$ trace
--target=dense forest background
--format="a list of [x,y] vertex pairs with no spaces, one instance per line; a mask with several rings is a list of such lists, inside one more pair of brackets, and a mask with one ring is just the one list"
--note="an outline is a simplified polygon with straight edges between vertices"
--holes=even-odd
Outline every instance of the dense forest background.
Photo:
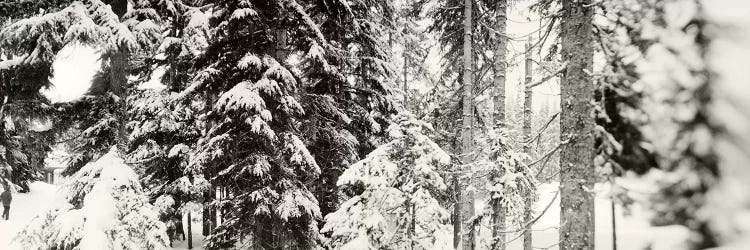
[[[677,245],[664,249],[739,249],[750,244],[748,168],[743,164],[750,159],[749,74],[743,63],[750,52],[750,5],[738,0],[561,0],[86,0],[5,0],[0,5],[0,176],[3,188],[25,201],[42,190],[59,190],[40,212],[17,224],[7,245],[21,249],[164,249],[187,244],[187,248],[226,249],[617,249],[617,219],[634,213],[650,220],[648,228],[669,227],[680,234]],[[611,220],[611,245],[598,245],[602,219]],[[551,233],[537,233],[554,211],[556,220]],[[41,186],[41,181],[53,182],[54,187]]]

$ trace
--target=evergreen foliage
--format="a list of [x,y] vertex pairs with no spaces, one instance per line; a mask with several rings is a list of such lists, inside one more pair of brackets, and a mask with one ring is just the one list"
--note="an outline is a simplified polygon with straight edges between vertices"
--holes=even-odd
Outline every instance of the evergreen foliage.
[[149,204],[139,183],[138,175],[126,165],[114,146],[109,152],[94,162],[88,164],[75,173],[62,187],[63,191],[67,196],[63,199],[59,199],[51,209],[35,217],[16,238],[15,242],[25,249],[79,249],[83,250],[94,249],[166,249],[168,242],[165,225],[159,221],[153,206]]
[[326,223],[322,230],[331,234],[330,248],[339,249],[380,249],[384,248],[407,249],[451,249],[449,215],[448,211],[442,207],[438,198],[447,188],[439,172],[449,167],[450,159],[449,155],[423,133],[431,129],[431,125],[407,115],[401,115],[394,118],[395,122],[388,128],[391,141],[377,148],[362,160],[354,164],[343,173],[336,184],[341,185],[363,186],[364,191],[360,194],[356,195],[344,202],[339,210],[326,216]]

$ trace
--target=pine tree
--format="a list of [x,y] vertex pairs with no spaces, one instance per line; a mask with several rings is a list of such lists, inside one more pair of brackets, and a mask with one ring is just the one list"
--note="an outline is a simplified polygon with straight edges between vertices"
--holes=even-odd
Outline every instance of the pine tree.
[[595,180],[594,176],[595,171],[593,163],[594,155],[594,120],[590,117],[593,109],[589,104],[593,101],[594,89],[593,80],[589,72],[593,71],[593,46],[592,23],[593,8],[590,1],[562,1],[561,52],[563,60],[568,63],[561,81],[561,140],[563,144],[561,154],[561,179],[560,188],[561,196],[560,249],[594,249],[594,205],[593,196],[591,192]]
[[15,240],[19,247],[28,249],[166,249],[168,242],[165,225],[158,220],[157,214],[149,203],[140,185],[138,176],[123,160],[117,148],[113,147],[109,152],[94,162],[87,164],[64,184],[63,189],[67,196],[49,210],[35,217],[19,234]]
[[325,64],[313,57],[307,57],[302,65],[305,74],[310,83],[302,89],[301,104],[304,109],[302,137],[307,139],[305,143],[321,169],[319,181],[310,186],[320,204],[321,212],[323,216],[337,209],[345,195],[336,184],[338,177],[346,168],[366,155],[383,141],[388,123],[386,117],[394,111],[389,89],[393,73],[385,37],[393,29],[388,23],[394,15],[391,3],[387,1],[335,2],[326,8],[313,8],[311,14],[322,18],[320,28],[332,48],[331,53],[323,54]]
[[394,118],[395,122],[387,129],[393,140],[379,147],[362,160],[349,167],[338,180],[338,185],[359,186],[364,191],[344,202],[339,210],[326,216],[326,224],[321,231],[331,234],[330,248],[338,249],[378,249],[385,248],[408,249],[451,249],[449,219],[449,212],[440,205],[439,197],[447,188],[439,172],[448,168],[451,158],[424,134],[431,126],[408,115],[401,115]]
[[[311,248],[319,238],[316,220],[321,217],[318,202],[306,185],[318,179],[320,168],[300,137],[304,112],[301,106],[298,89],[307,86],[315,71],[304,71],[284,60],[285,55],[301,55],[303,65],[311,65],[322,72],[342,76],[327,60],[331,44],[307,11],[308,3],[293,1],[236,2],[232,1],[216,1],[212,19],[219,21],[217,26],[212,26],[212,38],[206,52],[195,60],[197,73],[191,84],[181,95],[185,98],[201,92],[218,97],[208,114],[208,121],[214,124],[205,136],[199,142],[192,168],[208,174],[212,184],[226,188],[233,194],[220,202],[214,202],[217,208],[226,212],[222,222],[208,238],[207,247],[211,249],[231,247],[247,248],[251,245],[266,249],[277,249],[285,247]],[[286,42],[278,41],[286,36]],[[278,35],[285,32],[289,35]]]
[[9,18],[0,32],[0,61],[0,80],[2,87],[0,99],[4,100],[2,104],[2,145],[4,149],[0,161],[4,162],[3,179],[8,178],[10,182],[18,186],[21,192],[28,192],[28,182],[39,179],[45,156],[50,150],[49,146],[54,139],[53,132],[46,128],[55,111],[47,98],[40,94],[40,90],[50,86],[49,78],[53,75],[51,69],[55,54],[67,43],[74,41],[83,41],[87,39],[73,32],[67,33],[67,28],[72,25],[81,26],[78,22],[85,18],[80,11],[79,4],[60,10],[71,1],[35,1],[15,0],[0,3],[0,13]]
[[[195,58],[205,52],[209,36],[207,15],[203,10],[206,6],[192,6],[190,1],[163,1],[154,6],[163,21],[162,28],[167,34],[154,54],[139,62],[133,64],[132,72],[138,74],[139,78],[135,83],[138,87],[132,91],[127,100],[129,119],[128,131],[132,131],[129,136],[128,153],[132,161],[137,163],[143,171],[142,181],[149,187],[149,195],[153,202],[160,204],[160,219],[168,225],[168,233],[172,242],[185,234],[182,223],[183,213],[196,209],[196,203],[203,201],[202,192],[211,188],[203,173],[189,167],[192,153],[196,150],[195,145],[202,135],[204,122],[202,114],[205,109],[205,101],[198,98],[178,101],[174,101],[180,92],[186,88],[189,80],[191,63]],[[139,89],[150,81],[157,81],[164,88],[148,89]],[[206,219],[211,217],[206,213]]]

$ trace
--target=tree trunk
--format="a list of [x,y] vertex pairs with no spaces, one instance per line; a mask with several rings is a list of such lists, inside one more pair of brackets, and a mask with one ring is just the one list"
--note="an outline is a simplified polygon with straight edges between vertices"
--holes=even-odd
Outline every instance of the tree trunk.
[[507,53],[507,38],[506,34],[507,20],[507,0],[499,0],[500,8],[499,6],[497,19],[498,25],[497,31],[501,34],[496,34],[497,38],[497,43],[494,54],[494,78],[493,80],[495,88],[493,95],[493,99],[494,107],[493,114],[495,121],[494,125],[496,129],[504,127],[505,119],[505,88],[507,65],[506,59]]
[[[505,119],[505,93],[506,67],[507,38],[505,35],[506,31],[507,13],[507,0],[499,0],[498,18],[497,16],[498,27],[497,31],[501,34],[496,34],[497,43],[495,48],[494,57],[494,85],[493,102],[494,106],[493,115],[495,132],[497,133],[504,127]],[[497,250],[505,250],[506,246],[505,234],[500,232],[505,230],[505,218],[507,213],[507,209],[502,203],[502,198],[492,200],[492,233],[493,241],[491,248]],[[492,181],[497,182],[502,176],[492,176]]]
[[[524,93],[525,97],[523,107],[523,129],[524,137],[526,142],[523,146],[524,151],[527,155],[531,155],[531,133],[532,99],[532,89],[530,86],[532,83],[532,65],[533,61],[531,57],[531,43],[532,37],[529,37],[529,40],[525,48],[525,70]],[[531,187],[524,187],[524,219],[522,223],[525,227],[523,233],[523,244],[524,250],[532,250],[532,237],[531,224],[527,223],[532,220],[532,211],[534,194]]]
[[612,250],[617,250],[617,236],[616,217],[616,205],[614,201],[611,201],[611,212],[612,220],[611,218],[612,224]]
[[563,60],[567,62],[567,67],[561,81],[561,140],[562,144],[561,159],[561,176],[560,187],[561,197],[560,250],[577,249],[594,249],[595,245],[594,236],[594,206],[593,195],[587,191],[593,188],[594,178],[594,167],[593,163],[594,155],[594,120],[591,116],[592,110],[590,103],[593,99],[594,90],[593,79],[587,72],[591,72],[593,68],[593,50],[592,21],[593,9],[591,0],[562,1],[563,11],[561,35],[561,52]]
[[187,233],[188,249],[192,249],[193,248],[192,237],[192,224],[191,222],[192,220],[190,211],[188,211],[187,218]]
[[411,203],[410,208],[411,216],[411,220],[409,228],[409,238],[410,242],[411,250],[414,250],[415,248],[416,241],[415,237],[416,225],[416,204],[412,202],[409,203]]
[[[470,172],[471,168],[470,165],[473,160],[473,152],[474,148],[473,141],[473,95],[472,68],[473,64],[472,55],[472,0],[464,0],[464,15],[463,54],[463,91],[463,106],[462,149],[462,163],[464,171]],[[474,231],[469,220],[474,214],[474,203],[473,192],[471,192],[471,174],[468,172],[466,181],[460,190],[463,192],[460,213],[458,217],[466,227],[461,233],[466,235],[461,235],[462,241],[462,250],[469,250],[474,249]]]
[[212,210],[210,206],[211,201],[213,200],[211,194],[212,187],[209,187],[209,190],[205,191],[203,195],[204,200],[203,207],[203,214],[202,221],[203,221],[202,234],[205,236],[211,235],[213,226],[212,214]]
[[[454,174],[453,179],[453,186],[455,202],[453,209],[453,224],[454,228],[453,229],[454,233],[453,238],[453,245],[454,249],[458,249],[459,245],[461,241],[461,232],[462,228],[461,223],[461,215],[460,204],[462,204],[460,183],[459,178],[459,174]],[[461,171],[460,167],[455,170]]]
[[408,110],[408,65],[409,67],[408,61],[408,57],[407,53],[408,47],[408,41],[404,41],[404,49],[402,55],[404,61],[403,70],[402,68],[403,80],[403,105],[405,110]]
[[[129,53],[126,47],[121,44],[116,45],[117,51],[111,51],[110,60],[110,89],[113,94],[119,98],[118,104],[121,105],[116,113],[118,122],[116,134],[116,143],[124,153],[127,137],[125,129],[126,117],[126,89],[128,70],[128,57]],[[121,19],[127,11],[127,0],[112,0],[109,4],[113,12]]]

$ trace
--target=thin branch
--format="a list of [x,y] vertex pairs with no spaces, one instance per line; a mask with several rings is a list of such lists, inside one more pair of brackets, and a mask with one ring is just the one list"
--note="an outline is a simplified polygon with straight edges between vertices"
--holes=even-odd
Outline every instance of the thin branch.
[[497,232],[502,234],[509,233],[514,233],[524,231],[526,231],[526,227],[527,228],[537,222],[548,210],[557,198],[559,195],[559,191],[556,191],[554,196],[553,197],[543,210],[533,219],[527,222],[521,228],[512,230],[503,231]]
[[533,88],[544,83],[549,80],[564,72],[567,68],[568,63],[566,60],[560,68],[551,74],[544,77],[538,81],[528,86],[525,86],[525,88],[530,89],[528,88]]

